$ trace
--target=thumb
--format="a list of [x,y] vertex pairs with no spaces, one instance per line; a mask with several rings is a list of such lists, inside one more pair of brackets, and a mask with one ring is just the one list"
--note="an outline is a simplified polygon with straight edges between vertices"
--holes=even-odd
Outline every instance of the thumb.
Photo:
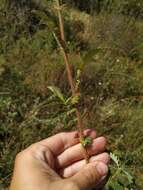
[[91,188],[97,184],[98,184],[101,179],[102,178],[106,176],[108,172],[108,168],[107,165],[102,162],[93,162],[95,163],[90,163],[85,166],[82,170],[72,177],[72,180],[78,185],[79,189],[84,190],[90,189]]

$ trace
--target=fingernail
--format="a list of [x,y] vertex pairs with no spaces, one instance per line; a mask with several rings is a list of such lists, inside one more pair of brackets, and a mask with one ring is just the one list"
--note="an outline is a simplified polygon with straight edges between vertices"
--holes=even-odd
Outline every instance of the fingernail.
[[101,162],[96,164],[96,168],[100,175],[103,176],[107,175],[108,171],[108,169],[107,165]]

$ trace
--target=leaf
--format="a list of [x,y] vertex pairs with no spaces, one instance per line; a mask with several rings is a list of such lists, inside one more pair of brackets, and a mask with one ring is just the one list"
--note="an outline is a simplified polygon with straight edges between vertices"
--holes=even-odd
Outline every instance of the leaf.
[[75,108],[71,109],[71,110],[67,112],[67,115],[71,115],[72,113],[76,112],[76,109]]
[[127,177],[130,184],[134,183],[133,182],[133,176],[130,176],[132,175],[128,172],[124,170],[122,170],[123,172]]
[[115,162],[118,167],[120,167],[119,161],[117,156],[113,153],[110,153],[110,155],[111,159]]
[[80,98],[80,94],[76,94],[78,95],[74,95],[71,99],[71,104],[74,105],[79,103]]
[[77,71],[77,79],[79,79],[81,75],[81,70],[79,68]]
[[92,144],[93,139],[92,138],[88,136],[89,137],[85,137],[81,139],[80,140],[80,141],[83,147],[85,147]]
[[[112,181],[112,182],[110,182],[109,187],[111,187],[113,190],[124,190],[124,187],[118,181]],[[109,189],[111,189],[109,188]]]
[[59,88],[54,86],[49,86],[48,89],[57,97],[65,104],[66,104],[66,100],[64,96]]

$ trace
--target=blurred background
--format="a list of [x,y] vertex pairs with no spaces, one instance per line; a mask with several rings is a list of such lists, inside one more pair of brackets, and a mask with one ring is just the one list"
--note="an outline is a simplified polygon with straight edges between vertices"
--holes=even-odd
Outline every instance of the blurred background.
[[[81,95],[82,99],[80,106],[86,128],[94,128],[98,131],[98,135],[105,135],[108,139],[109,145],[108,149],[116,154],[122,163],[132,175],[134,179],[134,184],[125,184],[126,180],[116,179],[119,183],[106,188],[112,190],[143,190],[143,0],[62,0],[62,12],[64,20],[66,40],[75,78],[77,69],[81,71],[80,82]],[[53,36],[52,32],[54,32],[59,36],[58,20],[53,0],[0,0],[0,190],[7,190],[12,172],[15,154],[32,143],[61,131],[66,131],[75,129],[76,118],[72,112],[69,112],[69,108],[61,104],[49,91],[48,86],[57,86],[65,96],[69,97],[71,92],[67,80],[64,62],[57,44]],[[124,186],[120,185],[124,182]]]

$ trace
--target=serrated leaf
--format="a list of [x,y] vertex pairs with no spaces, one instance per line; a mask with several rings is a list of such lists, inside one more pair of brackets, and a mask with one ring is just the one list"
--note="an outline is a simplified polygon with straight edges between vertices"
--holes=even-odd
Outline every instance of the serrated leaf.
[[80,95],[78,94],[74,96],[71,98],[71,104],[73,105],[78,104],[80,99]]
[[64,96],[59,88],[54,86],[49,86],[48,89],[57,97],[65,104],[66,102],[66,100]]
[[110,153],[110,155],[111,159],[115,162],[118,167],[120,166],[118,158],[114,153]]
[[92,138],[88,136],[89,137],[85,137],[81,139],[80,140],[80,141],[83,147],[85,147],[92,144],[93,139]]

